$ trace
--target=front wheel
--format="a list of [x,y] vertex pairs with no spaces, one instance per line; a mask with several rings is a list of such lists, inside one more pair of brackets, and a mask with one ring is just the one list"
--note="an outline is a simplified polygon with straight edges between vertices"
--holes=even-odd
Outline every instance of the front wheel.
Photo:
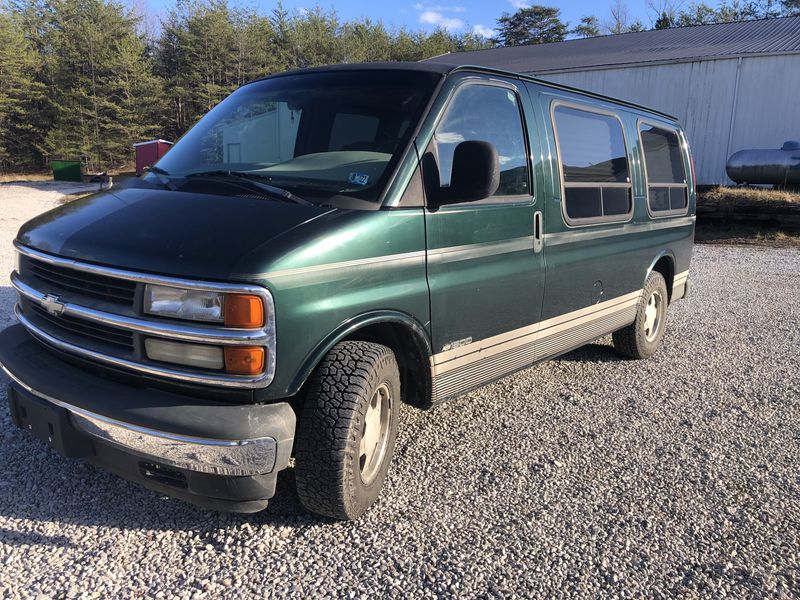
[[348,520],[356,519],[373,504],[382,490],[394,449],[401,396],[399,372],[394,354],[389,348],[375,343],[353,341],[337,344],[323,360],[313,374],[296,432],[295,471],[298,495],[305,508],[319,515]]
[[637,313],[634,323],[614,333],[612,337],[615,349],[621,355],[637,359],[648,358],[654,354],[658,348],[665,332],[667,317],[668,295],[666,284],[663,277],[659,272],[654,271],[649,274],[644,287],[642,295],[637,306]]

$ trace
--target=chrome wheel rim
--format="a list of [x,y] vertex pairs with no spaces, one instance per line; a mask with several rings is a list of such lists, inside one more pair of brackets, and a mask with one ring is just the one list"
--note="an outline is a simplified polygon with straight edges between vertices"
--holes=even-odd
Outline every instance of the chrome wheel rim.
[[377,387],[370,400],[364,418],[359,446],[359,469],[363,484],[368,485],[375,479],[381,468],[385,455],[389,437],[390,422],[392,410],[392,398],[388,385],[384,383]]
[[658,336],[663,318],[664,306],[664,298],[660,292],[654,290],[649,297],[645,309],[644,330],[646,342],[652,342]]

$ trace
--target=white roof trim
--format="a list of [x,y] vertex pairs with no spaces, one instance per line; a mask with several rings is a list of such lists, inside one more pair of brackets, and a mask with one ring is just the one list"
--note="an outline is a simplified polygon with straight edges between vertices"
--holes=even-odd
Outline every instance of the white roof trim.
[[153,140],[145,141],[133,144],[133,147],[136,147],[149,144],[156,143],[165,143],[170,145],[174,145],[174,142],[169,141],[161,139],[155,139]]

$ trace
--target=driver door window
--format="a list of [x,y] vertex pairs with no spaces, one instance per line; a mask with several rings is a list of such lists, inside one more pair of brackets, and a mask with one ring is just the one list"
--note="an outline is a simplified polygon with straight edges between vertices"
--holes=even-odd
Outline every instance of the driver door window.
[[434,134],[426,162],[430,171],[435,171],[435,182],[426,174],[429,184],[445,187],[449,186],[455,149],[458,144],[464,141],[485,141],[493,144],[497,150],[500,166],[500,185],[490,201],[508,197],[518,202],[520,196],[530,196],[530,179],[528,167],[527,152],[518,96],[514,90],[504,86],[484,84],[468,84],[458,90]]

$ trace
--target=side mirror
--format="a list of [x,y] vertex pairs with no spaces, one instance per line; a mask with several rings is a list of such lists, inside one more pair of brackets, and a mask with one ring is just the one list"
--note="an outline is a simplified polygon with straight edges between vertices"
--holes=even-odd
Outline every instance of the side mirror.
[[499,187],[500,174],[498,153],[494,145],[484,141],[462,141],[456,147],[454,153],[449,187],[438,188],[436,195],[435,204],[442,205],[477,201],[485,199],[493,195]]

